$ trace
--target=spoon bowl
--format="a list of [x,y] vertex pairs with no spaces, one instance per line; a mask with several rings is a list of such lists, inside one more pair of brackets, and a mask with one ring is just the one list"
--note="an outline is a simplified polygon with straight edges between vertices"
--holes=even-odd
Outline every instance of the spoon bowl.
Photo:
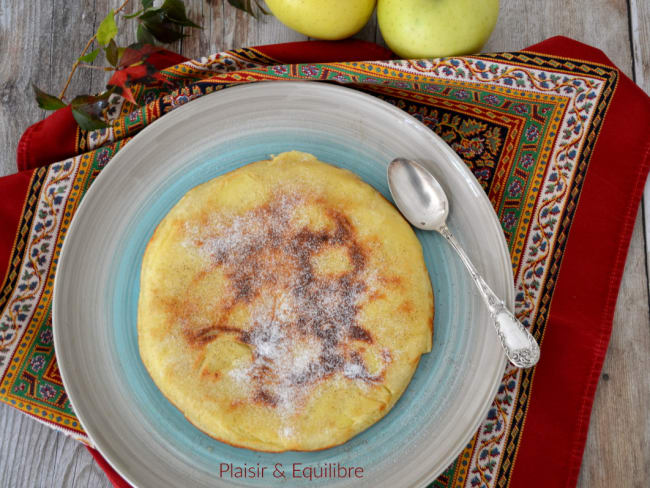
[[[409,222],[416,227],[425,230],[432,230],[436,231],[446,224],[449,211],[449,203],[445,192],[433,175],[420,165],[404,158],[395,158],[388,167],[388,176],[390,192],[400,211]],[[400,189],[411,188],[409,192]]]
[[445,238],[458,254],[471,276],[486,304],[493,320],[496,331],[507,357],[513,365],[522,368],[532,367],[538,362],[540,354],[539,347],[535,339],[507,307],[503,301],[490,288],[445,223],[449,213],[449,201],[442,187],[431,173],[414,161],[403,158],[396,158],[389,165],[387,172],[390,192],[400,212],[412,225],[420,229],[437,231]]

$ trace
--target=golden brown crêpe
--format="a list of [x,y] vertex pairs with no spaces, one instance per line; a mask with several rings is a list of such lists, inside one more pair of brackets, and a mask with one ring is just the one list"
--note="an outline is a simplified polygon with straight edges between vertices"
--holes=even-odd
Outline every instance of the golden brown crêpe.
[[263,451],[316,450],[341,444],[379,420],[390,410],[408,385],[422,354],[430,351],[432,342],[433,295],[420,244],[411,228],[391,204],[352,173],[318,161],[313,155],[293,151],[246,166],[190,190],[160,223],[148,245],[143,259],[138,316],[139,347],[143,362],[160,390],[194,425],[211,436],[230,444]]

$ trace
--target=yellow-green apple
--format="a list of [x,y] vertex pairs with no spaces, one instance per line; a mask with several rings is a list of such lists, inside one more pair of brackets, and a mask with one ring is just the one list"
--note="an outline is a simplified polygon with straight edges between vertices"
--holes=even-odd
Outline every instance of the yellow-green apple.
[[398,55],[405,58],[436,57],[478,53],[489,37],[496,23],[499,9],[499,0],[378,0],[377,11],[378,24],[387,45]]
[[342,39],[355,34],[366,24],[374,9],[377,0],[266,0],[266,4],[276,18],[292,29],[305,35],[315,38],[333,40]]

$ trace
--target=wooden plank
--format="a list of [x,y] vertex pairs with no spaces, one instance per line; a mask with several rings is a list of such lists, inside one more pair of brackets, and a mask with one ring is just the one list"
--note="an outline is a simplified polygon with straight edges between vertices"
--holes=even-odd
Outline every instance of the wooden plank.
[[182,45],[181,54],[189,58],[193,58],[202,56],[206,56],[222,49],[223,44],[224,24],[223,12],[226,7],[224,1],[219,4],[213,1],[213,7],[204,0],[184,0],[187,7],[188,17],[203,28],[201,31],[194,29],[188,31],[189,37],[182,40]]
[[25,128],[42,117],[45,113],[32,102],[33,97],[30,85],[32,81],[44,89],[52,87],[52,49],[51,40],[53,9],[53,3],[45,0],[25,2],[17,2],[10,0],[0,0],[0,50],[2,62],[0,62],[0,145],[0,174],[8,174],[16,171],[15,157],[18,140]]
[[[626,486],[646,486],[650,473],[650,416],[647,411],[650,400],[650,377],[647,373],[650,369],[650,315],[648,311],[650,267],[650,179],[644,190],[644,202],[637,218],[617,306],[615,326],[619,325],[612,337],[596,396],[589,436],[587,443],[587,452],[594,452],[593,462],[588,462],[586,454],[581,475],[582,486],[605,486],[601,481],[607,482],[612,486],[620,485],[623,479]],[[633,79],[646,93],[650,93],[650,4],[645,0],[629,0],[630,26],[633,61]],[[641,279],[641,272],[645,269],[645,280]]]
[[376,9],[372,15],[368,22],[360,32],[353,36],[355,38],[373,42],[377,42],[384,45],[383,40],[379,31],[377,22]]
[[[625,486],[645,486],[650,473],[650,417],[647,412],[650,401],[650,377],[646,374],[650,367],[650,318],[648,312],[648,248],[650,221],[650,186],[645,186],[645,206],[638,214],[616,311],[615,326],[596,395],[579,486],[615,486],[625,480]],[[630,24],[633,65],[631,75],[646,92],[650,92],[650,6],[646,1],[630,0]]]
[[[650,3],[644,0],[630,0],[630,5],[632,40],[634,59],[634,73],[636,83],[650,95]],[[650,177],[644,191],[644,220],[646,251],[646,267],[650,284]]]
[[500,16],[496,27],[484,50],[492,52],[519,50],[553,36],[563,35],[602,49],[618,67],[628,75],[632,75],[632,59],[628,29],[628,16],[626,0],[555,0],[533,1],[502,0]]
[[632,34],[632,39],[634,66],[634,78],[638,85],[646,91],[646,93],[650,93],[650,4],[645,0],[630,0],[630,26]]
[[626,486],[633,487],[645,487],[650,476],[650,417],[647,409],[650,402],[650,333],[648,307],[647,279],[644,272],[645,262],[642,216],[640,211],[637,218],[629,251],[616,309],[613,332],[596,394],[578,487],[582,488]]
[[44,487],[51,488],[59,487],[72,488],[90,487],[97,488],[111,488],[111,484],[82,444],[63,434],[51,429],[4,404],[0,404],[0,468],[0,486],[6,488]]
[[[47,50],[50,57],[50,64],[49,69],[50,81],[47,88],[58,95],[59,91],[63,89],[73,64],[88,41],[93,36],[96,27],[104,15],[102,10],[94,10],[94,0],[83,0],[79,2],[71,2],[64,0],[53,0],[52,25],[50,31],[50,45]],[[78,69],[71,81],[65,96],[71,98],[79,94],[88,93],[89,89],[93,84],[93,78],[97,79],[105,74],[91,69]],[[35,55],[39,56],[43,54],[36,51]],[[32,99],[25,102],[34,104]]]
[[243,47],[250,47],[274,43],[289,42],[307,40],[307,37],[292,30],[286,27],[273,16],[266,16],[257,21],[247,14],[228,5],[224,1],[223,10],[224,28],[222,50],[226,50]]

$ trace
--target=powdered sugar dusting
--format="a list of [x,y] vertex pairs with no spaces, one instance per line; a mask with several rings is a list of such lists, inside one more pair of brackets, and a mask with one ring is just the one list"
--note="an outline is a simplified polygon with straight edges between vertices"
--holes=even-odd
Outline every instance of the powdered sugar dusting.
[[[219,266],[229,281],[229,302],[225,304],[220,322],[197,330],[187,330],[185,337],[194,346],[203,346],[221,334],[236,334],[238,340],[249,345],[253,353],[252,363],[230,370],[228,376],[245,391],[251,390],[251,400],[275,409],[288,416],[303,404],[308,393],[319,380],[337,374],[350,380],[370,383],[380,381],[384,374],[370,375],[362,357],[349,344],[357,341],[372,343],[372,335],[357,322],[358,306],[369,296],[377,292],[378,280],[370,279],[373,272],[367,268],[365,253],[356,240],[353,226],[344,215],[323,205],[321,209],[331,225],[315,230],[298,223],[297,213],[306,203],[305,198],[294,194],[279,193],[271,202],[226,221],[217,219],[203,226],[187,225],[185,230],[189,236],[183,246],[196,248],[211,266]],[[347,262],[346,270],[334,275],[321,275],[314,267],[314,257],[329,249],[344,249]],[[237,304],[244,304],[249,314],[247,327],[237,328],[229,324],[230,313]],[[291,436],[289,426],[282,435]]]

